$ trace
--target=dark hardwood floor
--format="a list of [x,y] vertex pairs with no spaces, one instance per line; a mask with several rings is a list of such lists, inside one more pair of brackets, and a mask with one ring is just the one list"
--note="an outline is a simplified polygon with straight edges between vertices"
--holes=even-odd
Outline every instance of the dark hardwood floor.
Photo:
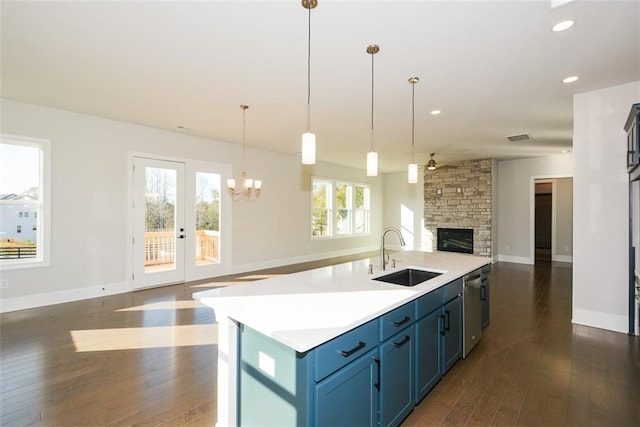
[[[216,326],[213,311],[196,303],[191,297],[192,292],[220,286],[240,286],[243,282],[347,260],[342,258],[199,282],[183,284],[4,314],[0,315],[0,426],[45,426],[214,425],[216,418]],[[494,263],[491,275],[491,323],[480,342],[467,359],[459,361],[404,422],[404,426],[449,425],[575,425],[640,426],[640,340],[636,337],[571,324],[571,264],[539,262],[534,266],[505,263]]]

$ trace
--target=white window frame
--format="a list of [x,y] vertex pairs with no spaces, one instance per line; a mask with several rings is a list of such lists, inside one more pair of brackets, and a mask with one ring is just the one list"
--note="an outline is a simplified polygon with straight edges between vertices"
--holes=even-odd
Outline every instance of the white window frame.
[[[370,206],[371,188],[368,184],[341,179],[334,179],[314,176],[312,179],[312,190],[310,199],[311,211],[312,212],[310,230],[312,240],[337,239],[370,235],[370,220],[371,210]],[[328,214],[327,235],[313,235],[313,189],[317,183],[327,183],[330,187],[330,195],[327,208]],[[347,185],[347,194],[346,207],[348,220],[347,231],[338,232],[338,227],[339,221],[337,217],[339,211],[337,201],[338,186],[344,186]],[[365,205],[364,209],[358,209],[355,203],[356,191],[356,187],[361,187],[366,190],[365,197]],[[364,222],[365,230],[361,232],[357,231],[356,220],[358,211],[364,216]]]
[[50,240],[51,232],[51,141],[47,139],[37,138],[1,133],[0,136],[0,143],[7,144],[18,145],[37,148],[40,150],[39,192],[38,201],[0,201],[0,203],[21,205],[28,204],[35,205],[37,234],[37,255],[35,258],[13,259],[0,260],[0,271],[5,270],[13,270],[31,268],[45,267],[50,265],[51,253],[51,244]]

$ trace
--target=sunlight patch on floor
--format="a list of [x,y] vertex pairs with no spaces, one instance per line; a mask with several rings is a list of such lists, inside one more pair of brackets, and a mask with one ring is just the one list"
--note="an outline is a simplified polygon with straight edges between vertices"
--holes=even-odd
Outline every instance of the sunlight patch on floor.
[[143,349],[167,347],[176,347],[217,344],[218,330],[218,324],[209,324],[205,325],[184,325],[157,327],[149,327],[79,330],[70,331],[71,336],[77,352],[106,351],[133,349]]

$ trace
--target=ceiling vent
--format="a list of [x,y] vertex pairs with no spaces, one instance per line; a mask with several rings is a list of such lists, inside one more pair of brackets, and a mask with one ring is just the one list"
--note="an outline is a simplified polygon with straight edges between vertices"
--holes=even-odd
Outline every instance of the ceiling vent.
[[513,142],[521,142],[530,141],[532,140],[531,136],[527,133],[522,133],[524,134],[518,134],[505,137],[510,141]]

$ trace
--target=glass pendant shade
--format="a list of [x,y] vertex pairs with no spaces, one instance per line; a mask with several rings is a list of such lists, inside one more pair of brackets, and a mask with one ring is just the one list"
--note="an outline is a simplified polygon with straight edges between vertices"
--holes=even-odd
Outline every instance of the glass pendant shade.
[[416,163],[412,163],[408,165],[408,183],[411,184],[416,184],[418,181],[418,166]]
[[366,170],[367,176],[377,176],[378,172],[378,153],[374,151],[371,151],[367,153],[366,164]]
[[302,135],[302,164],[306,164],[308,165],[315,164],[316,160],[316,140],[315,133],[307,132]]
[[235,179],[227,179],[227,185],[229,189],[234,190],[235,190],[236,184]]

